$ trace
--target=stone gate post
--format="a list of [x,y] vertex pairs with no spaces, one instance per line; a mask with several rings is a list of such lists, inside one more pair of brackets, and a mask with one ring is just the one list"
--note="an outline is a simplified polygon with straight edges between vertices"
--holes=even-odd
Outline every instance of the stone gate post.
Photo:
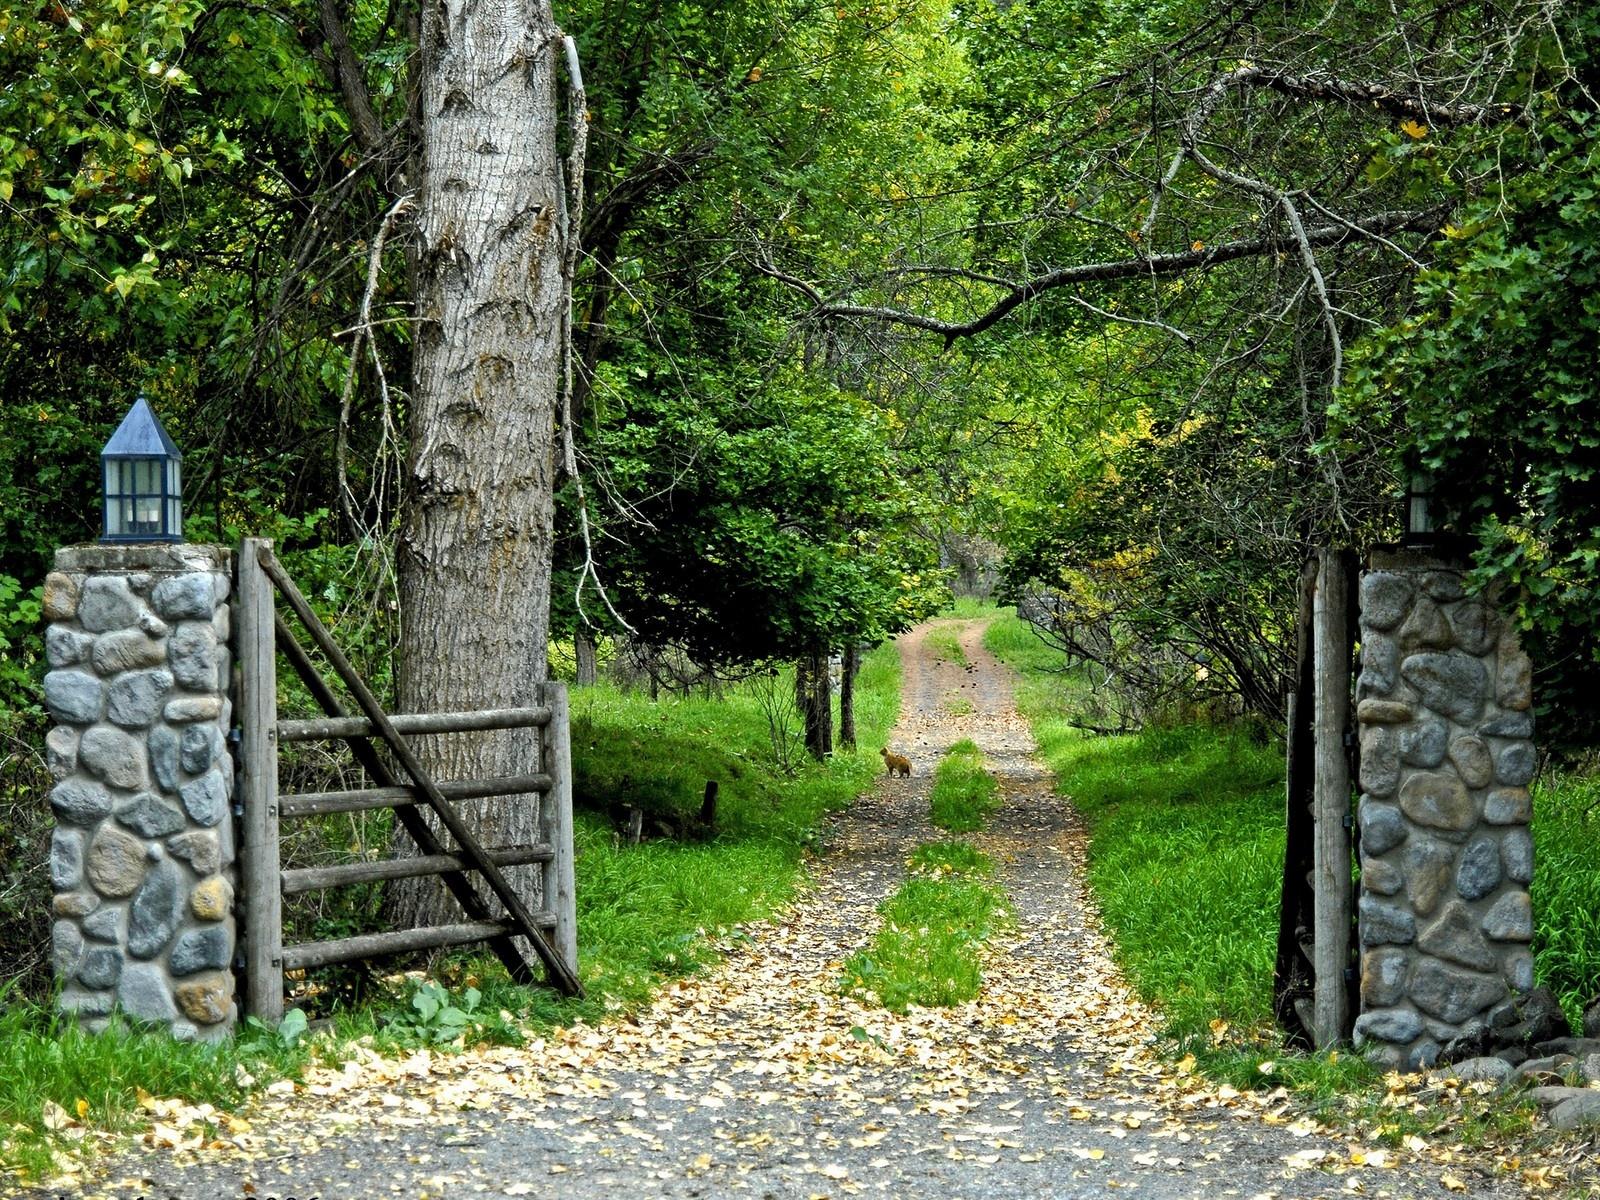
[[1391,1066],[1413,1069],[1430,1064],[1451,1040],[1500,1021],[1511,1001],[1534,986],[1530,889],[1533,867],[1528,786],[1535,773],[1530,663],[1511,627],[1483,600],[1466,596],[1459,569],[1417,550],[1374,550],[1360,584],[1361,672],[1357,686],[1360,751],[1360,867],[1361,1012],[1355,1024],[1355,1042]]
[[56,821],[49,857],[54,897],[53,953],[62,1009],[94,1029],[104,1027],[114,1006],[135,1021],[166,1027],[178,1038],[220,1038],[237,1020],[232,969],[235,954],[233,769],[225,735],[231,720],[228,599],[233,555],[222,547],[184,544],[79,545],[59,550],[45,586],[46,652],[45,702],[56,724],[47,737],[47,762],[57,781],[49,796]]

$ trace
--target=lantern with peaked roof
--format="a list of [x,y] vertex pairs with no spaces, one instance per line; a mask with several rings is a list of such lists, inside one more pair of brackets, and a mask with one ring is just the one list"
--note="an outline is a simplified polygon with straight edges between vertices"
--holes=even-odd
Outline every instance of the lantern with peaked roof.
[[137,399],[102,451],[103,509],[103,543],[182,542],[181,454],[143,396]]

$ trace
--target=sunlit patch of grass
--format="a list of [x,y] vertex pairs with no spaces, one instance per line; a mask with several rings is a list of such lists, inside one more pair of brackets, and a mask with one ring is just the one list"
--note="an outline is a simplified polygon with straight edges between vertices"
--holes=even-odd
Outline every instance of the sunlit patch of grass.
[[1539,781],[1534,787],[1532,832],[1538,855],[1538,868],[1530,888],[1535,916],[1534,951],[1537,982],[1554,990],[1575,1027],[1581,1026],[1582,1010],[1600,994],[1600,857],[1594,849],[1600,838],[1600,773],[1561,772]]
[[907,866],[915,872],[933,875],[958,875],[984,877],[991,875],[993,870],[992,859],[965,840],[951,839],[922,844],[907,860]]
[[972,597],[960,596],[955,598],[950,606],[940,612],[939,616],[971,620],[992,617],[1003,611],[994,601]]
[[982,828],[988,816],[998,805],[998,785],[986,769],[983,754],[972,740],[963,739],[948,750],[938,765],[930,797],[931,819],[935,826],[956,833],[971,832]]
[[979,949],[1007,914],[1005,895],[995,886],[968,878],[935,878],[920,876],[909,879],[880,908],[884,922],[870,944],[846,960],[841,990],[862,996],[898,1013],[912,1006],[952,1006],[975,998],[983,987]]
[[925,643],[938,659],[950,662],[962,667],[970,665],[964,649],[960,643],[958,630],[951,627],[939,627],[929,631]]

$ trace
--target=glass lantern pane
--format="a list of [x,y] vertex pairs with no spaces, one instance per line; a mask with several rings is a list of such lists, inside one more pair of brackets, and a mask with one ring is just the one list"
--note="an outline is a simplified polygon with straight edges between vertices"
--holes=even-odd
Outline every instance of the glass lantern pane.
[[136,465],[137,492],[141,495],[160,495],[160,464],[154,460],[146,459],[139,461]]
[[169,535],[176,536],[181,535],[182,527],[182,512],[181,497],[175,493],[167,498],[167,522],[164,532]]
[[119,459],[105,459],[104,464],[104,482],[107,495],[113,495],[120,494],[125,491],[123,483],[123,461]]
[[140,495],[133,502],[135,507],[134,532],[144,535],[159,534],[161,530],[162,502],[160,497]]

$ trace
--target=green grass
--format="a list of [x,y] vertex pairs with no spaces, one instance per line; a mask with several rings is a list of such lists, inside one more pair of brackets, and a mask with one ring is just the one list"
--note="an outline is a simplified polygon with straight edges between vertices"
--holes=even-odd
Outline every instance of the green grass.
[[965,652],[959,641],[959,633],[955,628],[943,627],[931,630],[926,637],[926,644],[933,652],[938,659],[950,662],[962,667],[970,665]]
[[956,833],[971,832],[982,828],[988,816],[998,805],[998,785],[985,768],[983,754],[972,741],[964,739],[950,748],[939,763],[930,797],[931,819],[935,826]]
[[901,1014],[912,1004],[929,1007],[957,1005],[977,997],[983,983],[978,949],[1007,915],[1004,893],[991,884],[971,879],[918,876],[907,880],[881,907],[883,923],[870,945],[850,957],[845,964],[841,989]]
[[[493,959],[465,958],[442,963],[437,986],[407,977],[386,986],[369,1003],[333,1011],[330,1029],[314,1038],[284,1039],[260,1029],[217,1047],[175,1044],[165,1037],[117,1031],[90,1037],[39,1006],[0,998],[0,1167],[38,1178],[51,1173],[54,1148],[64,1144],[45,1127],[45,1100],[73,1114],[84,1100],[86,1125],[119,1132],[143,1124],[136,1091],[229,1109],[244,1098],[240,1067],[260,1084],[294,1073],[312,1056],[338,1061],[343,1047],[362,1038],[381,1048],[450,1047],[520,1039],[530,1032],[582,1018],[594,1022],[644,1002],[663,981],[701,968],[714,958],[710,938],[771,912],[791,895],[820,819],[868,787],[881,765],[875,752],[841,753],[824,765],[804,761],[790,774],[774,754],[759,687],[742,685],[720,700],[651,700],[604,687],[572,691],[576,870],[581,973],[589,996],[569,1001],[546,989],[517,987]],[[704,841],[652,840],[630,847],[617,837],[607,812],[635,804],[664,820],[696,813],[708,778],[721,784],[715,835]],[[898,710],[898,658],[887,645],[867,656],[857,683],[857,723],[862,747],[881,744]],[[792,688],[779,679],[775,694],[792,698]]]
[[907,861],[907,865],[913,872],[932,875],[957,875],[986,877],[992,874],[993,864],[989,857],[964,840],[945,840],[921,844]]
[[1582,1009],[1600,994],[1600,854],[1595,853],[1600,837],[1600,773],[1558,773],[1534,785],[1532,832],[1539,861],[1531,888],[1535,917],[1534,953],[1537,981],[1555,991],[1575,1028],[1580,1026]]
[[973,597],[960,596],[954,598],[952,604],[938,614],[941,617],[953,617],[959,619],[981,619],[994,616],[1003,610],[992,601]]

